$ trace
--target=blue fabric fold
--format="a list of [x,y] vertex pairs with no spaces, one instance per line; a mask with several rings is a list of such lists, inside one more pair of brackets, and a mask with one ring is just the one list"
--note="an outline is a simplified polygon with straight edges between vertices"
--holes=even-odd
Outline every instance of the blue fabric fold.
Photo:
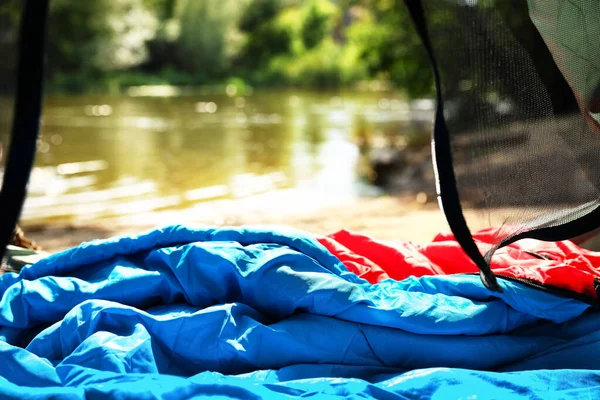
[[291,230],[260,228],[195,228],[173,226],[139,235],[92,242],[49,257],[17,274],[0,275],[0,398],[158,398],[162,399],[207,396],[226,398],[290,398],[317,395],[320,399],[358,396],[378,398],[508,398],[517,396],[550,398],[559,391],[586,396],[600,393],[597,388],[600,330],[599,313],[581,301],[565,298],[502,279],[503,293],[492,293],[483,287],[478,277],[465,275],[410,278],[400,282],[389,280],[373,285],[351,273],[309,234]]

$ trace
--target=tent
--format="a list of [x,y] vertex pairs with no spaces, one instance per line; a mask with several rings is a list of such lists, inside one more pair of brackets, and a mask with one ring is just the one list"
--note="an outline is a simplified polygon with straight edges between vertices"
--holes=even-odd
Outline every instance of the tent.
[[[487,0],[408,0],[404,1],[431,62],[438,95],[432,146],[439,202],[452,231],[423,246],[384,243],[345,231],[324,238],[289,230],[169,227],[134,236],[84,244],[0,277],[0,398],[188,398],[207,396],[224,398],[357,397],[390,398],[547,398],[592,397],[598,396],[598,297],[600,256],[568,241],[600,227],[599,101],[600,89],[599,54],[593,41],[600,23],[600,6],[592,0],[535,0],[510,2]],[[49,0],[24,1],[21,29],[14,124],[1,194],[0,241],[6,245],[12,235],[26,194],[42,112],[44,45]],[[472,233],[464,209],[476,203],[491,228]]]

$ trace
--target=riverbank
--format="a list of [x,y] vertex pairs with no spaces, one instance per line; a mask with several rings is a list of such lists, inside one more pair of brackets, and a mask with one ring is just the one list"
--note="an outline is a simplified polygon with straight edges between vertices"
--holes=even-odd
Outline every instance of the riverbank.
[[[344,229],[364,234],[383,241],[409,241],[415,243],[428,243],[439,233],[449,231],[446,220],[436,203],[431,201],[423,202],[422,198],[384,196],[369,198],[330,198],[318,204],[309,201],[310,192],[291,189],[278,191],[243,199],[208,202],[190,209],[182,210],[143,213],[125,217],[95,220],[89,223],[69,224],[49,224],[41,225],[25,224],[23,227],[28,237],[36,241],[44,250],[52,253],[76,246],[83,242],[120,235],[135,234],[158,227],[175,224],[223,226],[260,225],[277,226],[288,226],[318,235],[325,235]],[[476,211],[471,210],[466,212],[472,231],[487,227],[485,218],[473,218]],[[581,247],[600,251],[600,236],[583,243]]]
[[381,240],[395,240],[419,242],[429,242],[437,233],[448,229],[444,217],[435,203],[420,204],[408,198],[381,197],[354,199],[332,199],[324,201],[321,205],[301,206],[302,203],[306,204],[310,194],[291,189],[238,200],[226,200],[208,203],[186,210],[154,212],[77,224],[53,224],[37,225],[27,224],[23,226],[27,236],[33,239],[47,251],[54,252],[75,246],[82,242],[125,234],[133,234],[157,227],[173,224],[214,225],[221,226],[258,225],[285,225],[316,234],[325,235],[341,229],[345,229],[369,235]]

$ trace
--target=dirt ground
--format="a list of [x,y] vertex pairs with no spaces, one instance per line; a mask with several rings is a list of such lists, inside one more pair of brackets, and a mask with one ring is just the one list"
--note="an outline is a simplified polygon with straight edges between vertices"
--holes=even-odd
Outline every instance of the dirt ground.
[[422,205],[413,200],[390,197],[365,198],[361,199],[333,200],[320,206],[317,204],[286,208],[285,205],[294,202],[302,202],[297,193],[271,193],[255,199],[231,200],[219,202],[207,203],[193,209],[149,213],[89,222],[65,223],[38,225],[24,224],[23,228],[28,236],[42,246],[45,251],[54,252],[69,248],[90,240],[106,238],[116,235],[139,233],[156,227],[180,223],[196,225],[238,226],[243,225],[286,225],[311,233],[324,235],[343,229],[364,233],[381,240],[397,240],[419,242],[429,242],[438,232],[449,230],[444,217],[435,203]]
[[[293,189],[289,189],[236,200],[224,200],[205,203],[183,210],[143,213],[110,219],[39,225],[23,224],[23,228],[28,237],[34,240],[47,252],[55,252],[76,246],[83,242],[119,235],[140,233],[153,228],[176,224],[222,226],[259,225],[277,226],[283,225],[320,235],[325,235],[344,229],[365,234],[377,239],[387,241],[410,241],[416,243],[429,243],[438,233],[450,230],[444,216],[435,201],[418,201],[413,197],[376,197],[372,198],[320,197],[318,203],[314,193]],[[466,211],[467,218],[473,231],[486,227],[489,221],[476,217],[474,211]],[[600,251],[600,235],[582,245],[587,248]]]

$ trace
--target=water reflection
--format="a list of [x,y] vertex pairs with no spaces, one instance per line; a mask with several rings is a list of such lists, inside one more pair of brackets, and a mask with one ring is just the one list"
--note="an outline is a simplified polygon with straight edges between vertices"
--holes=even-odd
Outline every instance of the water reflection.
[[[348,196],[359,195],[369,188],[362,183],[360,169],[361,149],[375,137],[399,136],[422,122],[420,129],[426,132],[430,121],[432,104],[425,102],[410,104],[395,95],[368,92],[335,94],[302,92],[256,92],[249,96],[228,88],[218,93],[180,95],[180,92],[152,87],[132,89],[129,96],[114,97],[106,96],[51,97],[46,102],[42,133],[39,143],[37,161],[23,218],[28,220],[97,218],[151,210],[192,207],[195,203],[213,199],[244,197],[280,188],[301,187]],[[5,143],[9,124],[9,114],[0,112],[1,133]]]

